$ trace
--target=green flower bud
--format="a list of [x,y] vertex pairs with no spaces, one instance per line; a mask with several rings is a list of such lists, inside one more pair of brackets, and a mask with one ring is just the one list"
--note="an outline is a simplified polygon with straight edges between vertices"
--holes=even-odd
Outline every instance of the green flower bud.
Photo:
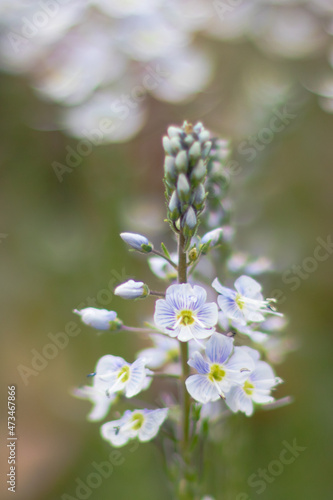
[[193,235],[194,234],[197,223],[197,219],[196,214],[192,206],[190,206],[187,210],[184,217],[183,217],[181,225],[183,230],[184,235],[188,237]]
[[210,141],[207,141],[203,146],[202,152],[202,156],[205,160],[209,154],[211,150],[212,144]]
[[198,252],[195,246],[189,251],[188,255],[189,259],[190,262],[194,262],[196,260],[198,256]]
[[178,220],[180,216],[180,212],[181,206],[180,201],[177,194],[177,191],[175,190],[172,195],[170,199],[168,207],[169,211],[169,218],[174,221]]
[[191,184],[194,186],[196,186],[203,181],[206,175],[207,171],[206,166],[203,160],[199,160],[195,166],[194,166],[190,176]]
[[191,202],[193,206],[196,210],[202,210],[204,206],[206,194],[203,184],[199,184],[199,185],[195,190],[193,194]]
[[188,159],[187,152],[184,150],[183,150],[178,153],[176,158],[175,163],[177,170],[180,174],[180,172],[186,173],[188,168]]
[[179,198],[181,202],[185,203],[189,201],[191,193],[191,190],[190,185],[187,178],[185,174],[181,173],[178,178],[177,187],[177,193]]

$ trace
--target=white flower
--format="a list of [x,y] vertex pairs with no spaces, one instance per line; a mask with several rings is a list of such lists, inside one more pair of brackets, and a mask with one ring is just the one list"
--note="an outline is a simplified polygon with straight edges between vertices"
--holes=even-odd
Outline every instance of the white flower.
[[232,290],[221,285],[217,278],[213,281],[212,285],[219,294],[220,294],[217,300],[220,307],[227,317],[234,320],[244,325],[248,322],[260,322],[265,320],[264,312],[278,315],[282,315],[274,311],[271,305],[274,299],[264,299],[261,293],[261,285],[251,278],[247,276],[243,275],[236,280],[234,284],[236,291]]
[[209,242],[211,247],[216,246],[221,241],[223,230],[222,228],[218,228],[211,231],[210,231],[203,236],[201,240],[201,244],[205,244]]
[[218,318],[218,311],[216,303],[205,303],[207,295],[205,289],[199,286],[192,286],[189,284],[180,284],[178,285],[171,285],[166,292],[166,298],[158,300],[156,304],[154,319],[157,326],[172,337],[176,337],[183,342],[193,339],[203,339],[211,336],[215,329],[214,327]]
[[130,246],[134,249],[141,252],[146,253],[150,253],[153,247],[153,246],[145,236],[139,234],[126,232],[120,234],[121,238]]
[[73,390],[73,396],[83,399],[87,399],[93,403],[92,409],[86,418],[91,421],[97,421],[101,420],[105,417],[109,410],[111,405],[117,397],[114,393],[110,394],[106,394],[106,391],[98,387],[94,384],[93,386],[85,386],[79,387]]
[[152,410],[143,409],[143,410],[126,411],[121,419],[108,422],[101,427],[101,433],[102,437],[115,447],[120,447],[125,445],[130,439],[138,438],[140,442],[145,442],[149,441],[155,437],[159,431],[160,427],[167,417],[168,411],[167,407],[162,409]]
[[96,387],[104,391],[108,394],[119,392],[124,392],[126,397],[131,398],[149,385],[151,378],[147,376],[151,373],[145,366],[147,361],[143,358],[137,359],[134,363],[130,364],[120,357],[111,355],[104,355],[98,362],[96,367],[95,380]]
[[81,316],[81,320],[86,324],[90,326],[99,330],[105,330],[114,329],[118,326],[119,327],[121,323],[117,318],[117,313],[113,311],[109,311],[105,309],[99,309],[90,307],[80,310],[74,309],[73,312]]
[[272,368],[268,363],[259,360],[260,355],[258,351],[245,346],[241,348],[248,353],[255,363],[255,369],[249,374],[244,382],[241,386],[236,386],[232,387],[226,396],[226,403],[233,412],[242,411],[248,416],[252,415],[254,407],[253,408],[253,403],[264,404],[270,403],[274,401],[274,398],[270,395],[272,388],[283,381],[280,378],[276,377]]
[[215,332],[206,344],[206,361],[199,352],[195,353],[188,363],[189,365],[197,370],[199,374],[190,376],[186,381],[186,386],[188,391],[193,398],[201,403],[205,404],[211,401],[215,401],[221,398],[225,399],[225,393],[229,391],[232,386],[236,384],[243,384],[248,377],[248,375],[254,368],[254,363],[251,357],[240,347],[233,347],[233,339]]
[[137,282],[133,280],[128,280],[128,281],[116,287],[114,294],[119,296],[125,299],[134,299],[143,298],[149,295],[149,287],[142,282]]

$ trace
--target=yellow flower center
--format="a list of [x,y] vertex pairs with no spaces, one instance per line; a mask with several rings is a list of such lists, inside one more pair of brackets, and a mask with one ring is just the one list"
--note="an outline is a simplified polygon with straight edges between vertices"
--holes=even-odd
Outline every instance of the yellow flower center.
[[209,381],[215,382],[213,381],[219,382],[223,379],[226,374],[225,370],[218,364],[212,364],[210,368],[210,372],[208,376],[208,378],[211,380]]
[[251,396],[253,393],[254,388],[255,388],[253,384],[247,380],[244,384],[243,387],[245,393],[249,396]]
[[242,310],[244,306],[244,301],[242,299],[241,295],[238,293],[236,296],[235,301],[239,308],[240,309]]
[[181,319],[180,324],[187,326],[193,324],[195,320],[194,321],[193,312],[190,310],[183,310],[178,314],[177,319],[177,320]]
[[119,371],[119,372],[117,376],[118,379],[121,378],[121,381],[124,382],[128,381],[128,380],[130,376],[130,369],[128,365],[124,365]]
[[142,427],[144,420],[144,416],[140,413],[134,413],[132,417],[132,423],[133,421],[132,428],[134,430],[138,430]]

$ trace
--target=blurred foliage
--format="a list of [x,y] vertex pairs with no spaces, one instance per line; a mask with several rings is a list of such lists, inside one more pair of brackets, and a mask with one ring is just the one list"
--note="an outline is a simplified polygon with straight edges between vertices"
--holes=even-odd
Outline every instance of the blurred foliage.
[[[239,248],[255,255],[266,255],[276,261],[278,271],[265,279],[265,290],[281,289],[285,299],[279,307],[289,318],[289,333],[300,345],[279,368],[279,374],[286,382],[277,395],[292,394],[295,398],[293,405],[270,412],[260,411],[251,419],[236,414],[221,431],[226,436],[223,447],[207,444],[206,457],[210,480],[206,491],[218,499],[242,500],[241,493],[264,500],[317,498],[328,499],[332,491],[330,467],[332,446],[330,389],[332,340],[330,325],[332,290],[332,255],[294,291],[282,279],[282,272],[312,255],[319,236],[325,240],[332,232],[332,134],[333,118],[319,109],[315,99],[297,93],[297,117],[250,163],[236,150],[241,139],[261,127],[271,110],[257,102],[250,106],[245,95],[245,67],[267,67],[288,73],[290,65],[261,56],[246,43],[217,49],[212,41],[210,48],[219,63],[219,71],[212,85],[191,103],[180,106],[159,103],[149,98],[150,120],[140,134],[129,143],[97,147],[60,184],[51,166],[53,161],[64,162],[67,146],[76,147],[77,142],[55,131],[43,132],[29,127],[35,118],[46,119],[53,111],[49,105],[37,99],[24,79],[2,75],[0,80],[1,124],[1,189],[0,233],[8,235],[0,243],[1,264],[2,350],[3,400],[6,385],[17,384],[19,477],[17,499],[58,500],[64,492],[75,497],[76,477],[84,480],[93,470],[92,463],[106,460],[112,450],[99,436],[99,425],[86,422],[88,403],[75,400],[70,394],[71,388],[85,382],[100,356],[107,353],[120,354],[129,359],[144,342],[130,334],[98,334],[82,324],[81,331],[38,375],[29,377],[26,387],[17,372],[18,364],[31,366],[32,348],[40,352],[49,341],[47,334],[60,332],[73,317],[72,310],[90,297],[96,298],[102,289],[111,289],[122,280],[116,272],[154,283],[144,258],[128,252],[118,235],[120,231],[142,229],[153,242],[170,241],[167,225],[162,223],[164,211],[161,138],[170,123],[181,123],[184,119],[199,120],[222,136],[233,136],[237,159],[242,164],[242,174],[232,179],[233,210]],[[90,495],[91,499],[167,499],[171,497],[161,470],[162,459],[153,442],[132,453],[126,448],[120,450],[126,461]],[[287,465],[260,496],[247,483],[249,476],[278,458],[284,441],[294,441],[307,448],[293,464]],[[113,296],[107,304],[99,302],[98,306],[114,308],[125,321],[133,325],[152,314],[153,301],[129,303]],[[2,471],[7,470],[6,450],[1,446]],[[241,109],[237,105],[237,97],[248,104]]]

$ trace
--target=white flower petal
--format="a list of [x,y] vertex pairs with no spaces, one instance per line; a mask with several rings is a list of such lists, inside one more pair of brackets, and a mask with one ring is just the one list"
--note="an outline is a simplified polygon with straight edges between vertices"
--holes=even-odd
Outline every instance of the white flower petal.
[[201,403],[205,404],[211,401],[216,401],[220,397],[217,389],[213,383],[204,375],[191,375],[185,382],[187,389],[192,398]]
[[211,337],[206,346],[206,354],[211,363],[224,363],[228,359],[232,352],[233,348],[233,339],[217,333],[214,333]]

